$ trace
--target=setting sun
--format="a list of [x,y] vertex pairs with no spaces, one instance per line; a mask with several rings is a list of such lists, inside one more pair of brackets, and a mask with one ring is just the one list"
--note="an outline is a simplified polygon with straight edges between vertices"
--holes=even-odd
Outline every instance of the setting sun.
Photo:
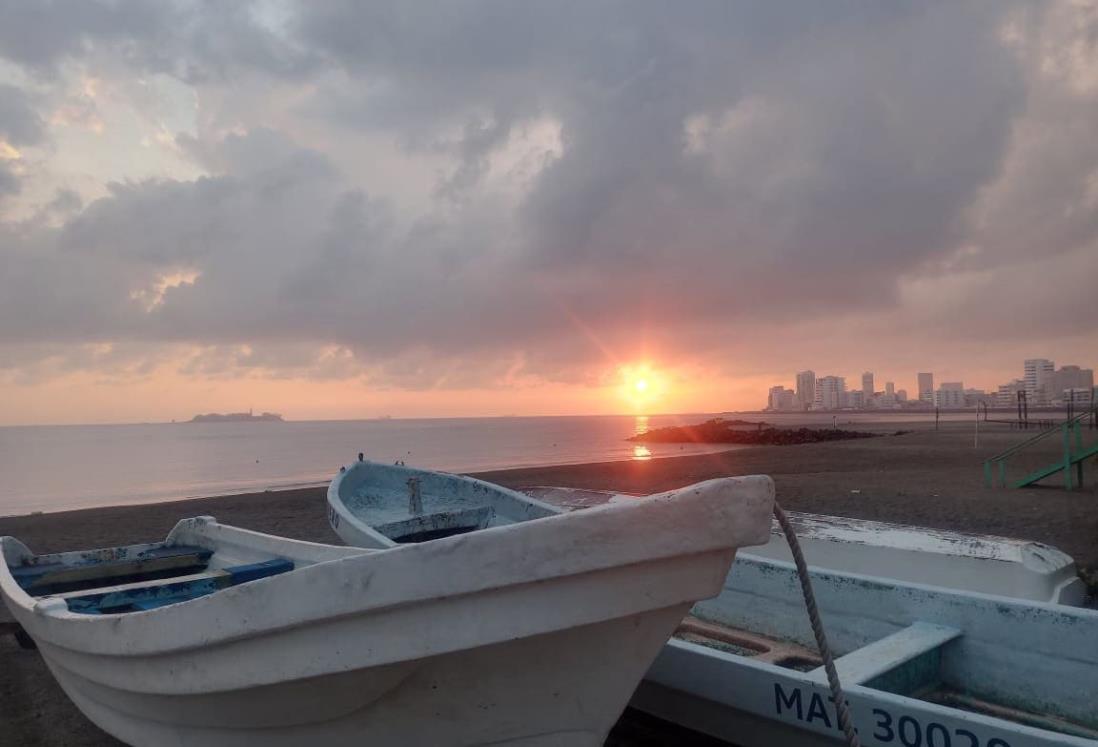
[[644,412],[654,405],[664,392],[663,377],[653,369],[650,363],[639,363],[621,366],[618,371],[620,379],[620,394],[629,404],[631,411],[636,412]]

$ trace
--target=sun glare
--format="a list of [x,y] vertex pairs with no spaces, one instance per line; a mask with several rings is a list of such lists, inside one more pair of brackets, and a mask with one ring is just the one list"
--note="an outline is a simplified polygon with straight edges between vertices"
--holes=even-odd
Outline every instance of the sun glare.
[[663,393],[663,378],[647,363],[639,363],[620,367],[618,372],[620,379],[620,394],[629,404],[632,411],[637,413],[647,411]]

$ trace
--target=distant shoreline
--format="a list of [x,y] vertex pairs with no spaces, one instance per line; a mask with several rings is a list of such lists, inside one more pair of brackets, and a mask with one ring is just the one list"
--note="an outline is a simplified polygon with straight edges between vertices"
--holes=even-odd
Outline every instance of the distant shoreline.
[[[844,416],[875,419],[883,418],[896,419],[909,416],[920,418],[931,418],[935,413],[933,408],[909,408],[902,409],[778,411],[752,410],[676,413],[672,412],[650,413],[565,414],[414,416],[394,416],[384,417],[368,416],[349,418],[281,419],[286,423],[340,423],[474,420],[607,418],[650,418],[683,417],[711,418],[715,416],[777,416],[781,417],[806,416]],[[0,428],[53,428],[146,426],[157,425],[171,425],[192,422],[189,420],[154,421],[23,423],[0,424]],[[971,415],[984,411],[971,408],[952,408],[937,411],[942,415]],[[1066,413],[1066,408],[1031,407],[1027,410],[1031,414]],[[987,410],[992,414],[1017,413],[1016,407],[991,407]]]

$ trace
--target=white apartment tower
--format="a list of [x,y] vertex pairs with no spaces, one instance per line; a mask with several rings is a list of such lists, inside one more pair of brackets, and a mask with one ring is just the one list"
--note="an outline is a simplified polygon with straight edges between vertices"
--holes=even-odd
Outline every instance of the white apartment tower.
[[918,396],[920,401],[932,404],[934,403],[933,373],[927,372],[921,372],[917,374],[918,388]]
[[844,395],[846,391],[845,378],[836,376],[826,376],[817,380],[815,389],[816,393],[815,408],[828,410],[839,409],[844,406]]
[[1027,402],[1031,406],[1048,404],[1048,399],[1046,388],[1055,371],[1055,366],[1053,361],[1046,359],[1026,359],[1024,363],[1024,379]]
[[872,400],[875,392],[874,385],[874,373],[866,371],[862,375],[863,406],[868,406]]
[[962,382],[943,382],[938,390],[934,394],[934,405],[942,409],[949,408],[959,408],[964,407],[965,403],[964,396],[964,388]]
[[798,402],[802,409],[807,409],[813,406],[816,398],[816,385],[815,373],[810,370],[800,372],[796,374],[796,397]]

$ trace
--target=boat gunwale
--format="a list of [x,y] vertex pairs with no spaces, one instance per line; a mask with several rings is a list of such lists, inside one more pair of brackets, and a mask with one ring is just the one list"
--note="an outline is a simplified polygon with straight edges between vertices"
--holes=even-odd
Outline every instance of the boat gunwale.
[[[635,502],[603,505],[579,515],[565,512],[535,520],[505,525],[417,544],[406,544],[380,550],[286,540],[291,543],[348,552],[346,557],[314,563],[277,576],[260,579],[213,594],[146,611],[87,616],[69,611],[62,600],[37,600],[18,589],[19,597],[5,587],[16,584],[1,557],[0,585],[13,601],[24,601],[16,617],[34,618],[50,628],[48,643],[84,653],[104,655],[153,655],[220,644],[305,626],[315,621],[372,614],[442,598],[467,596],[521,585],[746,546],[769,535],[769,505],[773,497],[773,483],[766,475],[718,479]],[[306,588],[321,582],[341,564],[339,578],[367,579],[373,593],[336,596],[326,610],[296,610],[297,615],[283,614],[277,621],[268,616],[244,624],[236,614],[213,639],[185,628],[170,647],[132,644],[169,617],[187,616],[197,624],[208,620],[218,608],[248,596],[266,596],[268,603],[276,603],[274,588],[296,584]],[[651,542],[621,542],[618,514],[666,514],[669,519],[680,509],[686,493],[708,483],[730,481],[746,487],[739,502],[744,511],[730,512],[730,520],[740,537],[724,536],[710,522],[692,519],[693,532],[688,541],[661,527],[653,528]],[[464,573],[459,576],[465,583],[440,595],[438,580],[424,574],[379,592],[373,579],[408,563],[449,564],[455,551],[475,557],[507,532],[524,551],[504,562],[486,561],[495,573]],[[528,548],[539,544],[528,539],[541,533],[581,538],[601,551],[568,555],[548,550],[556,562],[550,573],[533,560]],[[189,541],[209,532],[262,540],[272,536],[219,523],[204,516],[204,521],[182,520],[168,537],[192,526],[197,532]],[[106,645],[91,649],[82,645],[78,627],[97,624],[117,626],[118,638],[130,641],[124,650]],[[765,501],[766,526],[749,527],[749,512],[765,510],[761,504],[749,511],[749,503]],[[721,499],[713,492],[696,500],[720,503]]]

